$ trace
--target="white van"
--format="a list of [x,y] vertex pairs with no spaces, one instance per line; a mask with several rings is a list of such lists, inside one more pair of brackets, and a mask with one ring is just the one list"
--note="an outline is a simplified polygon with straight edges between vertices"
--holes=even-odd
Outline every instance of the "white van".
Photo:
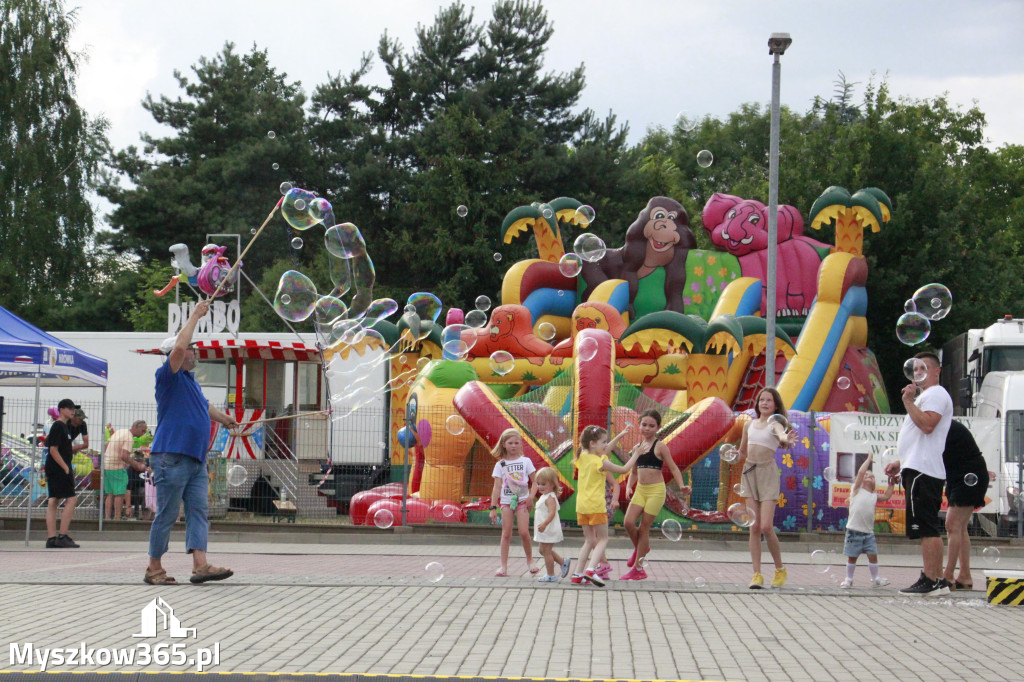
[[980,400],[976,407],[975,416],[998,418],[1002,423],[1000,443],[1000,474],[997,478],[995,491],[999,502],[999,521],[1001,530],[1008,525],[1011,533],[1016,534],[1019,512],[1024,504],[1024,487],[1021,480],[1022,471],[1020,466],[1021,454],[1024,449],[1024,372],[992,371],[985,375],[980,391]]

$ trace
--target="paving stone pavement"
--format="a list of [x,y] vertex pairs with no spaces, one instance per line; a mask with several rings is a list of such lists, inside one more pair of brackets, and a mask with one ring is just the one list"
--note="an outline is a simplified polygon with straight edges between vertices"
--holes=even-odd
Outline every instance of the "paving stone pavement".
[[[183,644],[186,661],[217,643],[221,659],[211,672],[331,672],[379,674],[710,680],[1021,679],[1019,645],[1024,632],[1024,607],[990,607],[979,590],[931,600],[903,598],[896,591],[916,579],[918,558],[911,554],[881,555],[892,587],[839,590],[833,578],[839,565],[825,572],[802,552],[785,553],[790,580],[782,590],[749,591],[746,586],[751,570],[745,550],[702,548],[701,543],[656,543],[647,582],[617,581],[629,551],[620,539],[609,552],[616,573],[605,588],[538,582],[527,572],[522,549],[514,546],[509,567],[521,571],[508,578],[496,578],[498,544],[450,544],[437,536],[416,542],[366,544],[358,537],[341,544],[211,543],[211,561],[234,568],[236,576],[222,583],[158,588],[141,584],[147,549],[144,542],[83,541],[80,550],[47,550],[10,541],[0,542],[0,643],[46,647],[134,648],[141,643]],[[141,638],[141,610],[158,596],[170,606],[183,627],[197,628],[196,639]],[[186,581],[190,564],[178,541],[163,562],[171,574]],[[187,670],[195,667],[103,665],[62,666],[50,670]],[[11,650],[0,652],[1,670],[39,670],[39,666],[13,662]],[[423,569],[431,561],[443,564],[445,576],[433,583]],[[868,570],[863,562],[857,569],[857,584],[867,585]],[[1021,559],[1007,556],[1000,568],[1020,568]],[[566,542],[559,549],[574,557],[577,544]],[[975,582],[982,587],[982,570],[975,569]]]

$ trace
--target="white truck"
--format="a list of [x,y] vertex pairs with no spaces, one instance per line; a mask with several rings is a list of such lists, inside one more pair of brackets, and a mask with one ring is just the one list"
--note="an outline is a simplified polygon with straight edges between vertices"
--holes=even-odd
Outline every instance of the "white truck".
[[942,385],[947,388],[953,398],[955,414],[1001,419],[1000,468],[993,490],[999,503],[997,518],[1000,534],[1024,535],[1024,483],[1020,464],[1024,446],[1024,319],[1007,316],[985,329],[972,329],[947,342],[942,349]]

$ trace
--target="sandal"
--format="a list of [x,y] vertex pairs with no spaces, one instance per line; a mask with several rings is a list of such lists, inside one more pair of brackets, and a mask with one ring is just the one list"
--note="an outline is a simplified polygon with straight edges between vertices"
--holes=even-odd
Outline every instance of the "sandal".
[[144,583],[152,585],[177,585],[178,583],[174,578],[167,575],[166,570],[163,569],[153,572],[147,569],[144,578]]
[[208,563],[193,571],[190,582],[194,584],[204,583],[208,581],[223,580],[233,576],[233,571],[227,568],[216,567]]
[[535,574],[539,573],[540,569],[538,566],[535,566],[528,564],[529,568],[529,573],[531,574]]
[[507,577],[507,571],[503,569],[499,568],[494,573],[495,577]]
[[955,586],[955,590],[959,591],[962,590],[973,591],[973,583],[962,583],[956,580],[954,584]]

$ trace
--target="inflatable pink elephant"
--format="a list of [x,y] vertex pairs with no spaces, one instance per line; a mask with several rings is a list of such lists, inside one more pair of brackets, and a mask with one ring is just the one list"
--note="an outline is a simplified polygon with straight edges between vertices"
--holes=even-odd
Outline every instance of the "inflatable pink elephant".
[[[737,256],[743,277],[755,277],[765,281],[767,276],[768,221],[767,207],[758,201],[720,193],[716,193],[709,199],[702,212],[703,225],[716,248]],[[776,314],[781,317],[802,316],[807,314],[816,295],[818,270],[823,256],[829,252],[829,246],[803,235],[803,220],[798,210],[793,206],[781,205],[778,210],[776,293]],[[767,315],[767,292],[762,295],[761,315]]]

